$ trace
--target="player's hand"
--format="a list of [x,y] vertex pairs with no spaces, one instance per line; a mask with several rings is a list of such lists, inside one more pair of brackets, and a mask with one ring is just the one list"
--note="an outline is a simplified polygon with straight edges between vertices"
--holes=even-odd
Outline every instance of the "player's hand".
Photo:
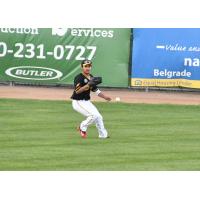
[[107,96],[106,95],[105,100],[109,101],[113,100],[109,97]]

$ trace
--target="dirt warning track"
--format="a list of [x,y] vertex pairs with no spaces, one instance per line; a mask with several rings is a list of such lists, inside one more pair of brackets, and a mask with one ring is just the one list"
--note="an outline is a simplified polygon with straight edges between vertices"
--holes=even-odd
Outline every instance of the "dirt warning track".
[[[132,103],[139,103],[160,104],[173,104],[196,105],[200,105],[200,93],[184,92],[186,93],[180,92],[143,92],[130,90],[110,89],[100,89],[112,98],[112,101],[115,101],[116,97],[120,98],[121,102]],[[50,88],[40,87],[18,86],[0,86],[0,98],[5,98],[26,99],[49,100],[70,100],[71,95],[74,90],[67,88],[56,88],[54,87]],[[92,100],[95,101],[105,101],[94,94],[92,94]]]

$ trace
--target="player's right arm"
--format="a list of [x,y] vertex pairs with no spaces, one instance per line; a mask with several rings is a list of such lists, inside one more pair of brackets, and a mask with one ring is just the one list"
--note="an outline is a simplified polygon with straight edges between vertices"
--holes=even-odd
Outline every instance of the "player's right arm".
[[82,87],[79,87],[75,90],[76,94],[79,94],[90,89],[90,86],[88,84]]
[[75,89],[76,94],[79,94],[90,89],[89,85],[87,84],[83,86],[83,81],[81,77],[82,76],[78,76],[74,79],[74,83]]

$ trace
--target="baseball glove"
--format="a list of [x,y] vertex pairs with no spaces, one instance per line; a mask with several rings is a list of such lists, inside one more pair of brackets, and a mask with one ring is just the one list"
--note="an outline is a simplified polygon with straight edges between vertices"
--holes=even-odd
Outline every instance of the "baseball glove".
[[93,87],[97,85],[102,83],[102,77],[92,77],[88,83],[89,86],[92,87]]

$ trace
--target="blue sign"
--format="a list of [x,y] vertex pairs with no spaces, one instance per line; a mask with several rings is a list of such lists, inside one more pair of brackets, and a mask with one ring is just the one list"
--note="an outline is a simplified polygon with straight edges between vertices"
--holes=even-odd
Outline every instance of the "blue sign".
[[145,28],[143,29],[133,29],[133,38],[132,61],[132,86],[148,86],[171,87],[179,87],[200,88],[200,28],[192,29],[194,28],[180,28],[182,29],[174,28]]

